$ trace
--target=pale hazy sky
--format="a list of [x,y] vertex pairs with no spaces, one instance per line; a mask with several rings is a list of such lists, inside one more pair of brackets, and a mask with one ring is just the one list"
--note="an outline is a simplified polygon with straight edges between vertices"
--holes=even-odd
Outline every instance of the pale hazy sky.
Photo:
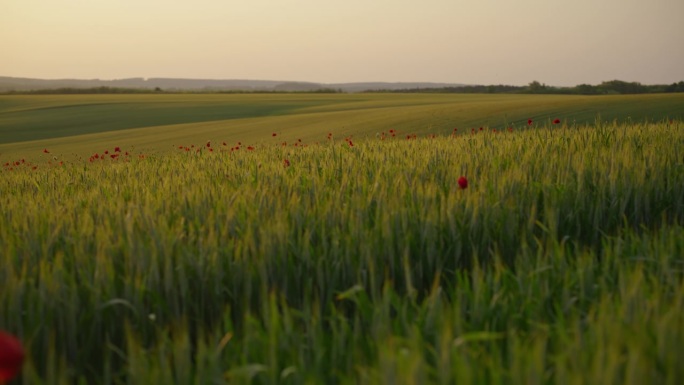
[[251,0],[0,0],[0,76],[51,78],[89,78],[164,77],[289,80],[324,82],[384,81],[426,81],[477,84],[526,84],[533,80],[563,86],[617,79],[651,84],[684,81],[684,0]]

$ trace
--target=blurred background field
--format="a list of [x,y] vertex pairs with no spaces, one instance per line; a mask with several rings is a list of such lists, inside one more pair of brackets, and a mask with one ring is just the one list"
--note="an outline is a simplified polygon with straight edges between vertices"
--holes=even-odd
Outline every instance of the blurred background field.
[[266,141],[274,131],[280,134],[284,140],[302,139],[308,142],[324,140],[330,131],[339,136],[373,137],[380,132],[394,129],[406,134],[450,134],[454,128],[465,129],[485,127],[502,129],[527,126],[527,120],[532,118],[537,125],[560,119],[567,125],[583,125],[597,120],[625,122],[661,121],[684,118],[684,95],[674,94],[595,96],[541,95],[394,94],[206,94],[133,95],[0,95],[0,160],[18,157],[30,157],[47,147],[64,158],[87,157],[96,149],[112,145],[135,146],[142,151],[168,151],[178,145],[216,141],[259,143]]

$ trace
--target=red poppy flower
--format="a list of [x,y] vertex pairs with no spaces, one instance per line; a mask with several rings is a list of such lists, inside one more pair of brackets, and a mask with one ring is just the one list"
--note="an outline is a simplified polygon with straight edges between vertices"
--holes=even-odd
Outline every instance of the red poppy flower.
[[560,119],[555,119],[553,122],[553,124],[559,124],[560,123]]
[[211,143],[209,140],[206,144],[206,147],[209,148],[211,147]]
[[105,155],[108,155],[109,153],[108,149],[107,151],[106,149],[104,152]]
[[276,137],[277,135],[277,133],[272,133],[272,137]]
[[45,150],[44,148],[43,153],[47,153],[46,154],[50,152],[46,149]]
[[226,144],[225,140],[222,144],[223,146],[227,146],[227,142]]
[[254,150],[254,147],[250,146],[248,146],[247,149],[251,151]]
[[457,180],[460,189],[466,189],[468,186],[468,181],[466,177],[465,176],[461,176],[460,178],[459,176],[458,182]]
[[118,152],[122,152],[121,151],[120,147],[116,146],[118,147],[115,147],[114,151],[118,153]]
[[6,383],[16,376],[20,370],[24,359],[24,352],[20,341],[15,337],[7,333],[0,331],[0,383]]
[[529,124],[527,125],[532,125],[533,121],[532,119],[528,119],[527,123]]
[[37,168],[37,166],[33,166],[32,169],[32,170],[36,170]]
[[290,165],[290,161],[288,159],[284,159],[284,161],[283,162],[285,167],[289,167]]
[[351,148],[352,147],[354,146],[353,142],[350,140],[349,139],[348,144]]

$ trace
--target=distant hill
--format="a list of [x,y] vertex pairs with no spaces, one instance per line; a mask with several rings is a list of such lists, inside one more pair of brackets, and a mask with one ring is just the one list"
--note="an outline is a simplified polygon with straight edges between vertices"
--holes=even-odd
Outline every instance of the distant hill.
[[88,79],[41,79],[8,77],[0,76],[0,92],[66,89],[84,89],[101,87],[152,90],[159,89],[167,91],[270,91],[290,92],[333,90],[338,90],[344,92],[359,92],[379,90],[423,89],[454,87],[463,86],[462,84],[448,83],[408,82],[369,82],[347,83],[321,83],[286,81],[227,79],[226,80],[212,79],[153,78],[132,78],[112,80]]

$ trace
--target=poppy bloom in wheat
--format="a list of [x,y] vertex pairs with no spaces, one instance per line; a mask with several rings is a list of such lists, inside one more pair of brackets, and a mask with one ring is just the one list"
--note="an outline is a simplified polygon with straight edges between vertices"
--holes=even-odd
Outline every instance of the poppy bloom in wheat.
[[459,178],[457,182],[459,186],[460,189],[466,189],[468,186],[468,181],[466,177],[464,176],[459,177]]
[[0,330],[0,383],[6,383],[16,376],[20,370],[24,359],[24,351],[20,341],[14,336]]
[[43,153],[47,153],[46,154],[50,152],[46,149],[45,150],[44,148]]
[[532,119],[528,119],[527,123],[528,125],[532,125],[533,121]]
[[555,119],[554,121],[553,119],[553,124],[559,124],[561,122],[560,119]]

